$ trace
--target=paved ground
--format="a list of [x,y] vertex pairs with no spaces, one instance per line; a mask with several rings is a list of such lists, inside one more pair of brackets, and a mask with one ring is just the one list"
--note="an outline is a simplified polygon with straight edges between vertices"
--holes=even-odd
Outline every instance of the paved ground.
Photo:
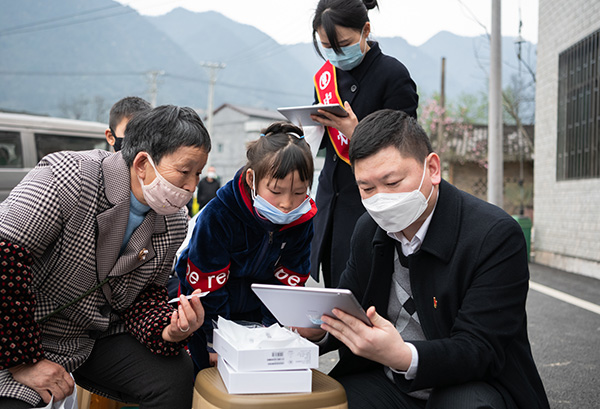
[[[591,408],[600,408],[600,310],[600,280],[568,273],[532,263],[530,267],[532,286],[530,290],[527,304],[529,335],[535,360],[546,389],[552,409]],[[556,298],[546,294],[547,288],[554,289],[592,304],[588,304],[595,312]],[[327,373],[337,363],[337,353],[333,352],[320,357],[320,370]],[[308,285],[319,285],[313,282]],[[541,288],[535,284],[542,284]]]

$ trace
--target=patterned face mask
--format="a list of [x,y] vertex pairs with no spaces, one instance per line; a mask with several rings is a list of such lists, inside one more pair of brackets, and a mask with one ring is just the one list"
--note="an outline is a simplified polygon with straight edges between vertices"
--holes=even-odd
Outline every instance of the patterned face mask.
[[175,186],[162,177],[158,171],[151,157],[147,155],[148,160],[155,172],[156,178],[148,185],[144,185],[143,180],[138,177],[146,203],[158,214],[165,215],[175,214],[192,199],[193,193]]

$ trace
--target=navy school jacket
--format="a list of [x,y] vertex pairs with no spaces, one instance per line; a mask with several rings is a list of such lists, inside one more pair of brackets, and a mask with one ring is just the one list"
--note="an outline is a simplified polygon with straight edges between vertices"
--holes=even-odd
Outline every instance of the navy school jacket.
[[219,190],[216,197],[204,207],[196,222],[191,240],[177,262],[176,269],[180,282],[180,289],[183,294],[189,294],[197,288],[211,293],[202,299],[205,311],[205,319],[202,330],[208,342],[212,342],[212,320],[220,316],[229,319],[237,314],[262,309],[263,324],[270,325],[276,321],[252,291],[249,285],[256,283],[291,285],[304,285],[309,276],[310,268],[310,245],[313,235],[313,218],[317,210],[315,203],[311,200],[312,207],[309,212],[294,222],[287,225],[276,225],[256,214],[250,194],[244,186],[242,172],[238,171],[235,177]]

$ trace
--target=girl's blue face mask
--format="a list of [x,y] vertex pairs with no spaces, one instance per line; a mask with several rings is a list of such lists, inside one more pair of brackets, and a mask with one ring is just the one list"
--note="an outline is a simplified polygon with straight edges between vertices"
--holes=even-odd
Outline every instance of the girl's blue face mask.
[[327,59],[336,67],[345,71],[349,71],[356,67],[362,62],[365,53],[361,49],[360,45],[362,40],[364,29],[363,27],[359,41],[355,44],[349,46],[341,47],[342,54],[336,54],[332,48],[322,48]]
[[270,203],[259,195],[256,194],[255,175],[253,171],[253,184],[251,192],[254,203],[254,207],[259,214],[273,223],[280,225],[286,225],[292,223],[311,210],[312,206],[310,202],[310,198],[307,196],[305,200],[296,208],[287,213],[282,211]]

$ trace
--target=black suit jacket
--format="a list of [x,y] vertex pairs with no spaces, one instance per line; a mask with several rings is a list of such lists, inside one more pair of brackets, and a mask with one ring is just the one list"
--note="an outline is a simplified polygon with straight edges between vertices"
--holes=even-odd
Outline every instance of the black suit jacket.
[[[529,277],[525,239],[518,223],[501,209],[465,193],[442,180],[437,204],[421,249],[408,257],[412,292],[426,341],[412,341],[420,355],[416,378],[408,382],[403,375],[395,374],[396,384],[405,391],[409,391],[446,386],[480,380],[492,383],[502,394],[510,394],[520,408],[549,408],[548,401],[531,353],[528,337],[525,307]],[[357,224],[352,239],[350,259],[339,286],[351,289],[365,309],[374,304],[378,313],[386,318],[394,264],[394,241],[365,213]],[[340,352],[340,361],[332,372],[333,376],[364,371],[381,365],[353,355],[345,346]],[[335,344],[335,340],[330,341],[328,350]]]
[[[357,186],[350,165],[339,159],[327,134],[323,138],[322,147],[326,147],[326,157],[323,169],[320,174],[316,201],[318,212],[314,220],[315,235],[312,243],[311,264],[311,275],[318,280],[318,266],[325,252],[330,250],[328,245],[331,244],[333,286],[336,285],[349,257],[349,241],[356,222],[365,210],[361,202]],[[415,118],[418,104],[418,97],[415,84],[405,66],[395,58],[383,54],[377,42],[370,42],[370,49],[359,66],[347,72],[336,68],[337,85],[342,103],[347,100],[359,120],[371,113],[386,108],[404,111]]]

